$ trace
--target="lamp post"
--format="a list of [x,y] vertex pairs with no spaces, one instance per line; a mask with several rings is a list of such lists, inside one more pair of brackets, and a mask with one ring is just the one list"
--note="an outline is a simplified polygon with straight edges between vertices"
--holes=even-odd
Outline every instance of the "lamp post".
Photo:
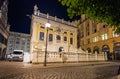
[[52,25],[50,23],[46,23],[45,26],[47,30],[46,35],[46,40],[45,51],[44,64],[44,66],[46,66],[46,62],[47,54],[47,49],[48,37],[48,28]]

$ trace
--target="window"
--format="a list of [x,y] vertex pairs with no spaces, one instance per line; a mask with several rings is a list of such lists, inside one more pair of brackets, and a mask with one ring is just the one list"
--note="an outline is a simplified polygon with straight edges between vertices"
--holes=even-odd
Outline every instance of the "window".
[[21,39],[19,37],[15,37],[17,38],[15,39],[19,41]]
[[103,41],[104,40],[108,39],[107,33],[101,35]]
[[57,40],[61,40],[61,39],[60,35],[57,35],[56,38]]
[[16,44],[15,49],[18,49],[20,47],[17,45]]
[[86,27],[89,27],[89,21],[86,21]]
[[44,26],[40,26],[40,28],[44,29],[45,27]]
[[16,40],[16,44],[19,44],[21,42],[17,41]]
[[106,28],[106,24],[103,24],[103,28]]
[[98,37],[93,37],[93,42],[98,42]]
[[113,33],[113,37],[117,37],[120,36],[116,33],[115,32],[114,30]]
[[90,30],[89,21],[87,21],[86,24],[86,35],[90,35]]
[[81,26],[81,31],[80,29],[81,33],[81,37],[84,37],[84,28],[85,27]]
[[95,23],[93,23],[93,33],[96,33],[97,31],[97,24]]
[[9,48],[9,51],[12,51],[12,48]]
[[39,40],[44,40],[44,32],[40,32],[40,36]]
[[53,31],[52,27],[51,29],[50,27],[49,30]]
[[27,39],[28,42],[30,42],[30,39]]
[[73,33],[70,33],[70,35],[73,35]]
[[67,37],[65,35],[64,40],[65,41],[67,41]]
[[70,38],[70,44],[73,44],[73,38]]
[[27,46],[28,50],[30,47],[31,46]]
[[53,34],[49,34],[49,41],[53,41]]
[[67,34],[67,32],[64,32],[64,34]]
[[31,44],[29,43],[31,42],[27,42],[27,45]]

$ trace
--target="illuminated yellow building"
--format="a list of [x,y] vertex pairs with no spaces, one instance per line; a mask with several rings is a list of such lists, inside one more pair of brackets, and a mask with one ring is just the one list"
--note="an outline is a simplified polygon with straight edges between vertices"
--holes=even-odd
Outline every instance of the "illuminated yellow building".
[[95,53],[95,50],[97,53],[101,53],[106,52],[107,54],[108,59],[120,59],[120,36],[117,34],[115,32],[112,28],[108,27],[109,26],[105,23],[96,23],[87,18],[85,15],[82,15],[81,17],[79,29],[78,33],[79,37],[78,42],[80,39],[80,43],[79,43],[82,49],[84,50],[88,50],[88,52]]
[[[50,16],[47,14],[40,13],[38,9],[37,10],[37,6],[35,6],[34,9],[34,14],[32,15],[31,30],[31,54],[35,49],[39,49],[42,53],[42,50],[44,53],[46,46],[46,40],[48,41],[47,47],[47,51],[50,52],[63,52],[61,51],[68,52],[75,52],[75,50],[77,47],[77,27],[76,27],[68,21],[63,20],[65,19],[60,19],[55,16],[55,17]],[[50,29],[49,27],[48,30],[48,39],[46,39],[46,36],[47,28],[45,26],[46,23],[50,23],[51,25]]]

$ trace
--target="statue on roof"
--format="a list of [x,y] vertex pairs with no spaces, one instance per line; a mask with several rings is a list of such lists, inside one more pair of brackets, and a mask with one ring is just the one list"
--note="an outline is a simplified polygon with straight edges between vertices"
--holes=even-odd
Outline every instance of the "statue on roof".
[[35,11],[39,10],[38,9],[37,5],[35,3],[34,10]]
[[34,9],[34,13],[36,16],[38,9],[38,8],[36,4],[35,4]]

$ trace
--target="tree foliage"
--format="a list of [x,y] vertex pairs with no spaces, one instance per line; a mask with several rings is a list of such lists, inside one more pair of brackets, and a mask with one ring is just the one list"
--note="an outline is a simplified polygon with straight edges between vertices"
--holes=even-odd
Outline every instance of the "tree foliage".
[[71,19],[72,18],[75,16],[80,16],[82,14],[86,14],[87,16],[88,17],[93,20],[97,22],[105,22],[110,26],[115,28],[117,33],[119,32],[120,34],[120,0],[58,0],[63,6],[67,6],[67,9],[68,15]]

